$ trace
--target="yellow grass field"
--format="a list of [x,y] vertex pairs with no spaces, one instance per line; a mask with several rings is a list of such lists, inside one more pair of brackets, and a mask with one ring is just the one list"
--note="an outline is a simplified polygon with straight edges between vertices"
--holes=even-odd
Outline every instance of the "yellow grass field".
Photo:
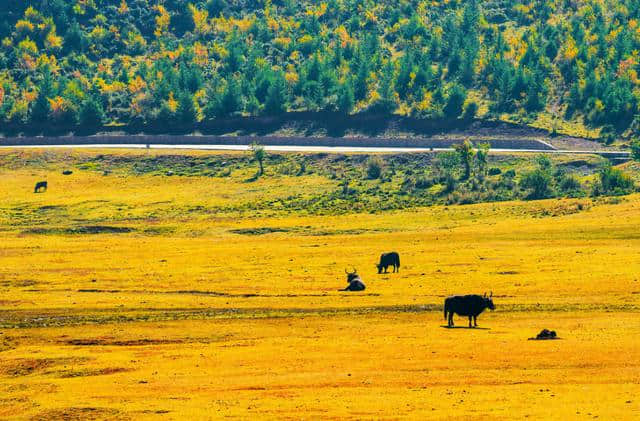
[[[110,154],[134,158],[150,153],[145,151],[1,152],[4,162],[16,162],[0,169],[0,419],[403,419],[640,419],[640,194],[619,198],[550,200],[433,207],[373,214],[308,215],[303,212],[224,212],[224,206],[253,201],[269,202],[285,195],[330,192],[338,183],[312,175],[300,177],[268,176],[247,184],[245,169],[226,178],[169,176],[115,172],[104,175],[92,168],[76,168],[70,177],[60,174],[78,156]],[[457,329],[446,329],[441,303],[448,294],[493,291],[496,310],[479,316],[479,329],[466,329],[466,321],[456,316]],[[403,266],[398,274],[377,275],[374,265],[382,251],[398,250]],[[360,294],[337,291],[346,286],[344,269],[356,267],[368,288]],[[528,341],[544,328],[557,330],[560,341]],[[34,182],[47,179],[50,186],[45,194],[33,194]]]

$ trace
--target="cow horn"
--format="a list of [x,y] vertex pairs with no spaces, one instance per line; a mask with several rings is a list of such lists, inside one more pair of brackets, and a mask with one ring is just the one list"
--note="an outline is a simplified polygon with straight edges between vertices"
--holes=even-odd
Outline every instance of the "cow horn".
[[345,273],[348,274],[349,274],[348,270],[346,269],[345,268]]
[[354,274],[357,273],[357,270],[354,266],[353,271]]
[[487,297],[487,293],[485,291],[484,295],[485,299]]
[[491,290],[490,297],[491,298],[493,294],[493,293]]

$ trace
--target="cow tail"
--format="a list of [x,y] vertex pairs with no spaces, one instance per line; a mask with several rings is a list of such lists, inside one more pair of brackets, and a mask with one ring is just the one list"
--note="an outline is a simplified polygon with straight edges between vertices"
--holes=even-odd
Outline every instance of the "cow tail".
[[444,308],[444,318],[446,321],[447,317],[447,302],[445,299]]

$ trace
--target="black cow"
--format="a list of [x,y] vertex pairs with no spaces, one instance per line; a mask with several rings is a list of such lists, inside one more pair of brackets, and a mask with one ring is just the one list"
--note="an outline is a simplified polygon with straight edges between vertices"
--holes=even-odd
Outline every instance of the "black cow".
[[344,289],[339,291],[362,291],[366,288],[360,277],[357,273],[357,271],[354,267],[354,271],[350,273],[346,269],[345,272],[347,275],[347,282],[349,285]]
[[393,272],[399,271],[400,264],[400,260],[398,252],[391,252],[389,253],[383,253],[380,257],[380,262],[376,265],[378,269],[379,274],[383,273],[387,273],[387,269],[389,266],[393,266]]
[[37,182],[35,186],[34,193],[38,193],[42,191],[46,191],[48,187],[48,185],[47,181],[39,181],[41,182]]
[[[478,295],[451,296],[446,298],[444,304],[444,316],[446,320],[448,317],[448,327],[454,327],[453,316],[455,313],[461,316],[468,316],[469,320],[469,327],[473,327],[477,327],[477,316],[479,315],[487,308],[494,311],[495,307],[492,298],[492,292],[489,297],[485,292],[484,296]],[[472,317],[474,325],[472,326]]]

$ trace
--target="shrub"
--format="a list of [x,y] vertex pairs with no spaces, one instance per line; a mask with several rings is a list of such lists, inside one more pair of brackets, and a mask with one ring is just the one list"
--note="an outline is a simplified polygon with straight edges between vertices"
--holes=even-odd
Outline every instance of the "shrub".
[[633,139],[630,146],[631,146],[631,152],[632,158],[636,161],[640,161],[640,140],[638,139]]
[[447,172],[445,175],[444,184],[445,187],[443,191],[445,193],[450,193],[454,191],[456,187],[456,179],[451,172]]
[[528,199],[532,199],[534,200],[548,198],[551,194],[550,183],[551,185],[551,176],[545,171],[541,169],[537,169],[525,174],[520,181],[520,187],[531,191],[527,196]]
[[607,145],[611,144],[615,141],[617,137],[617,133],[615,127],[611,125],[606,125],[602,127],[599,140],[603,143]]
[[421,189],[426,189],[432,187],[434,184],[432,179],[425,177],[417,177],[414,184],[416,188]]
[[506,178],[511,178],[511,179],[515,177],[516,175],[516,173],[514,169],[510,169],[505,172],[504,171],[503,177]]
[[501,169],[494,167],[493,167],[488,170],[488,175],[492,176],[499,175],[502,173]]
[[471,167],[475,153],[472,142],[467,139],[460,144],[455,144],[453,146],[459,157],[460,162],[462,162],[464,171],[463,178],[465,180],[469,178],[471,173]]
[[599,175],[599,186],[595,186],[597,190],[599,187],[603,194],[613,194],[617,195],[624,194],[628,194],[634,187],[634,183],[630,176],[626,174],[619,169],[613,168],[609,165],[607,165],[600,170]]
[[367,177],[370,179],[378,179],[382,175],[383,163],[382,159],[378,157],[371,157],[367,162]]
[[257,175],[259,176],[263,175],[264,171],[264,161],[266,157],[266,152],[263,146],[255,142],[250,145],[249,151],[251,155],[253,160],[257,162],[259,166],[259,169]]
[[466,121],[470,121],[474,119],[476,116],[479,108],[477,103],[473,101],[469,102],[468,102],[464,108],[463,114],[462,118]]
[[302,176],[303,175],[307,172],[306,161],[303,157],[299,163],[299,169],[296,175],[298,176]]
[[561,191],[566,192],[573,192],[582,190],[582,186],[579,180],[574,176],[569,174],[565,174],[560,180],[558,185]]
[[446,103],[443,109],[445,116],[449,118],[456,118],[461,115],[463,110],[463,106],[467,96],[467,92],[465,90],[462,86],[455,84],[451,89]]
[[546,155],[541,154],[536,157],[536,161],[540,168],[541,169],[546,171],[551,169],[553,166],[553,164],[550,158]]
[[460,163],[460,159],[458,153],[454,151],[449,151],[445,152],[441,152],[437,154],[435,162],[437,167],[442,170],[452,170],[457,167]]

